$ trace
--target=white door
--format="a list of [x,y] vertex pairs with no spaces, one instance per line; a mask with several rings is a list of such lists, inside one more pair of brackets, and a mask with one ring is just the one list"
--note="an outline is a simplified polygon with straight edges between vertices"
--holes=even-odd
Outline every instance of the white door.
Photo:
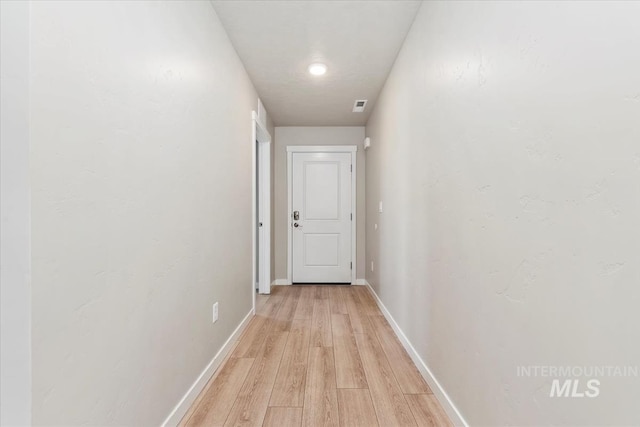
[[271,256],[270,248],[271,236],[270,219],[271,201],[270,173],[271,169],[270,158],[271,137],[255,111],[252,113],[253,123],[253,135],[252,142],[254,146],[253,184],[252,189],[254,196],[252,207],[253,244],[254,254],[253,279],[252,288],[258,288],[260,293],[269,295],[271,282],[270,262]]
[[321,153],[317,152],[301,153],[292,154],[292,210],[291,214],[292,238],[292,282],[297,283],[351,283],[352,231],[351,227],[352,215],[352,181],[351,153]]
[[257,218],[257,231],[258,249],[256,270],[258,275],[258,285],[259,293],[264,294],[269,294],[271,285],[270,258],[270,152],[270,143],[257,142],[257,174],[258,178],[257,189],[257,193],[258,197],[256,201],[258,213]]

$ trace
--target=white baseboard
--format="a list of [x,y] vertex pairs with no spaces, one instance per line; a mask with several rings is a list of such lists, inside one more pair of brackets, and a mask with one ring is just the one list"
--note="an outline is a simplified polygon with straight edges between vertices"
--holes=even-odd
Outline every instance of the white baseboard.
[[446,392],[417,352],[397,323],[366,279],[363,279],[367,287],[373,296],[383,314],[396,334],[403,346],[417,367],[423,377],[446,412],[452,422],[457,426],[461,426],[468,427],[468,423],[464,419]]
[[[276,279],[272,282],[272,286],[289,285],[293,284],[287,279]],[[367,279],[356,279],[356,281],[352,284],[357,285],[366,285],[368,284],[366,280]]]
[[210,379],[219,367],[231,349],[234,343],[239,337],[246,327],[253,316],[254,310],[252,309],[245,317],[196,380],[189,389],[162,424],[163,427],[177,426],[188,411],[200,393],[204,388]]

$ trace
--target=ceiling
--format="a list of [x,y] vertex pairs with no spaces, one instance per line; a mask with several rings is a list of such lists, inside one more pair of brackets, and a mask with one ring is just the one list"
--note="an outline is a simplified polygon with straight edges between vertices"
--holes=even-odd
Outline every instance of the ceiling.
[[[333,0],[273,1],[213,0],[212,4],[247,70],[266,109],[277,126],[313,126],[364,125],[392,66],[420,5],[421,1],[384,0],[354,1]],[[309,74],[308,67],[313,62],[324,62],[329,69],[324,76],[316,77]],[[368,99],[364,113],[352,113],[355,99]]]

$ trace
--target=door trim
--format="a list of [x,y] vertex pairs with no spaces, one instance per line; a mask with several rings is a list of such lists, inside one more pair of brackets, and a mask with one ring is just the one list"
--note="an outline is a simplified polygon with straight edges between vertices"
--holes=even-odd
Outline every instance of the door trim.
[[[255,111],[252,111],[252,214],[251,223],[253,243],[252,245],[253,251],[252,281],[251,285],[254,311],[255,311],[255,287],[258,282],[258,289],[260,294],[269,294],[271,286],[271,225],[270,212],[271,208],[270,161],[271,136],[268,131],[266,126]],[[260,215],[259,221],[263,223],[259,230],[259,240],[262,244],[257,249],[258,237],[258,228],[256,222],[258,211]],[[256,264],[257,256],[259,256],[260,271],[256,271]],[[259,193],[260,206],[256,206],[256,197]],[[255,144],[258,144],[259,157],[256,157]],[[260,162],[259,168],[255,166]],[[256,255],[259,248],[260,254]],[[258,169],[261,175],[258,176]]]
[[351,260],[352,264],[351,273],[351,284],[354,285],[356,281],[356,252],[357,244],[356,240],[357,220],[356,186],[357,168],[356,154],[358,149],[356,145],[332,146],[286,146],[287,156],[287,184],[288,188],[287,193],[288,197],[287,210],[288,237],[287,242],[287,280],[288,284],[292,284],[293,255],[292,246],[293,246],[292,221],[291,215],[293,199],[293,184],[292,180],[293,164],[293,153],[307,153],[311,152],[330,153],[338,153],[351,152],[351,158],[352,169],[351,178],[351,211],[353,214],[353,218],[351,222]]

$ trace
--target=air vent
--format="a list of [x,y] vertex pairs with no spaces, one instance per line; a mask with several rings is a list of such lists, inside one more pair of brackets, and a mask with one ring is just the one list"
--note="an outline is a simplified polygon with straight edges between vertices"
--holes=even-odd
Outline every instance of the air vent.
[[363,112],[366,106],[367,100],[356,100],[354,104],[353,111],[354,112]]

